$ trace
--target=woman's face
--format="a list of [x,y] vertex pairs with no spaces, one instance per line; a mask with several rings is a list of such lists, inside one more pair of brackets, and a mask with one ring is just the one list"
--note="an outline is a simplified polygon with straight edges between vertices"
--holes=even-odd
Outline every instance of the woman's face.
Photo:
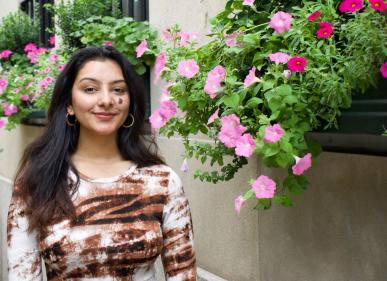
[[122,71],[119,65],[113,60],[106,59],[102,61],[94,60],[86,62],[79,71],[75,79],[72,89],[72,104],[68,106],[67,110],[70,115],[75,115],[80,125],[81,133],[90,133],[100,135],[115,135],[128,116],[130,103],[127,84],[126,85]]

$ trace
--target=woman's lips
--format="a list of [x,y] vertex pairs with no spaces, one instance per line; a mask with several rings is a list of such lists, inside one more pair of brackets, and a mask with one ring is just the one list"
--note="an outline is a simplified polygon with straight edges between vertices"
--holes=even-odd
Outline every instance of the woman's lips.
[[94,113],[94,114],[97,118],[97,119],[105,121],[111,120],[114,116],[116,114],[108,113]]

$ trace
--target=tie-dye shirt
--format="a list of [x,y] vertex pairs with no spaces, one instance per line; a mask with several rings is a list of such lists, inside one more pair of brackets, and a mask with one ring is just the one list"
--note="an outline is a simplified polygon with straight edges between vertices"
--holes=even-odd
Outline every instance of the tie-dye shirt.
[[[72,198],[76,211],[76,220],[65,219],[48,227],[48,232],[39,238],[36,232],[27,233],[28,219],[23,208],[24,204],[18,197],[16,188],[12,196],[8,214],[8,259],[9,281],[23,281],[42,280],[41,260],[45,263],[48,280],[107,280],[156,281],[154,265],[156,258],[161,254],[167,281],[196,281],[195,255],[193,247],[193,235],[190,211],[179,177],[172,169],[163,165],[142,168],[132,167],[120,176],[92,179],[80,174],[79,189]],[[68,182],[76,182],[76,175],[70,170]]]

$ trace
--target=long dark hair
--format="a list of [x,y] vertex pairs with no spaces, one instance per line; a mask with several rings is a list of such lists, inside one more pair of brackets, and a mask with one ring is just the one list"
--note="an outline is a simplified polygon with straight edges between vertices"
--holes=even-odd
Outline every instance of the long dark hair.
[[[129,91],[130,101],[129,111],[134,117],[134,125],[129,128],[119,128],[117,136],[117,143],[122,157],[126,160],[130,160],[136,163],[138,167],[143,167],[165,163],[157,154],[157,147],[153,140],[145,139],[144,129],[145,109],[144,92],[145,88],[140,77],[135,72],[125,57],[114,48],[106,46],[88,47],[80,50],[73,55],[57,79],[48,113],[48,124],[41,136],[31,143],[25,150],[15,177],[15,191],[26,204],[29,218],[29,231],[36,229],[42,233],[53,220],[65,216],[75,218],[75,210],[71,198],[72,194],[77,190],[79,183],[79,176],[71,160],[71,155],[76,151],[79,135],[79,126],[67,126],[66,121],[67,106],[72,102],[72,86],[79,71],[86,62],[93,60],[104,60],[109,59],[114,61],[120,66]],[[68,173],[70,168],[76,172],[77,182],[73,184],[69,183]]]

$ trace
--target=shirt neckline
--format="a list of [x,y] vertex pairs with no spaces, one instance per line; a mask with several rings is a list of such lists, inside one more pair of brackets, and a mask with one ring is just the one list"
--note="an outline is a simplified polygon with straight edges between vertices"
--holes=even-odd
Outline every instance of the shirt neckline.
[[[87,182],[96,183],[105,183],[114,182],[118,181],[121,177],[131,174],[137,168],[137,164],[132,164],[127,170],[118,175],[109,177],[91,177],[84,174],[78,171],[78,173],[80,180]],[[75,171],[71,170],[72,173],[75,173],[73,172]]]

